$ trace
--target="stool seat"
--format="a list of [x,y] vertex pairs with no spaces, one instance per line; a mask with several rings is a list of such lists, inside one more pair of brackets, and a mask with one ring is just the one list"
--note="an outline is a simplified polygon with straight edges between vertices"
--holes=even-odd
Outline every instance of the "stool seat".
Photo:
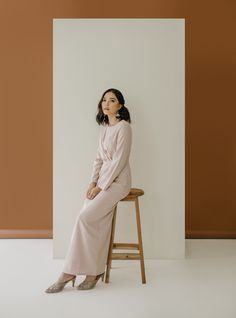
[[119,201],[133,201],[136,197],[144,195],[144,191],[142,189],[136,188],[131,188],[131,189],[128,195],[124,198]]
[[[109,283],[110,272],[112,260],[140,260],[141,272],[142,283],[146,283],[144,260],[142,241],[141,228],[140,213],[139,208],[138,197],[144,195],[144,190],[137,188],[131,188],[127,196],[126,196],[119,201],[134,201],[135,205],[136,215],[137,229],[138,239],[138,243],[120,243],[114,242],[115,230],[116,218],[118,202],[114,207],[114,212],[112,220],[112,224],[110,242],[107,260],[106,272],[105,277],[105,283]],[[139,251],[136,253],[113,253],[114,249],[137,250]]]

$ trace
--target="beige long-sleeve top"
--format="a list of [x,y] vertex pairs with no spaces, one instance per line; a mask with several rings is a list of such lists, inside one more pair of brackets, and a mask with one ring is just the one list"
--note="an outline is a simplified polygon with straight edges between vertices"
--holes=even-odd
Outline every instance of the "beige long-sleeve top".
[[129,161],[130,154],[131,150],[132,140],[132,131],[130,123],[124,120],[121,120],[116,124],[112,126],[102,126],[100,132],[99,139],[99,143],[95,160],[94,160],[91,178],[91,182],[95,182],[102,190],[107,190],[112,183],[114,182],[118,183],[122,186],[127,187],[131,187],[131,173]]

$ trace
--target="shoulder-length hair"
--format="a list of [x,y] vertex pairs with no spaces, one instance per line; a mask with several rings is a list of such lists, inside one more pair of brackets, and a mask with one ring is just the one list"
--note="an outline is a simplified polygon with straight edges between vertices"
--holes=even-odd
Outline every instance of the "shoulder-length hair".
[[117,89],[113,88],[108,88],[103,94],[98,104],[98,111],[96,115],[96,120],[99,125],[104,125],[109,124],[109,119],[107,115],[103,113],[102,106],[102,101],[104,96],[107,92],[111,92],[114,93],[119,102],[122,106],[118,111],[118,115],[116,117],[122,120],[122,119],[128,121],[130,124],[131,122],[130,114],[128,109],[125,105],[124,106],[125,102],[124,98],[121,92]]

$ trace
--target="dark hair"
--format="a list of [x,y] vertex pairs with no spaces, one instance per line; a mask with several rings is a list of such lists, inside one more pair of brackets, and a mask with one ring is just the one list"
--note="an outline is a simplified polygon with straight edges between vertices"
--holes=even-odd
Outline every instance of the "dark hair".
[[125,103],[124,97],[120,91],[114,88],[108,88],[103,94],[98,104],[98,112],[96,116],[96,120],[99,125],[101,124],[104,125],[109,124],[109,119],[107,115],[103,113],[102,106],[102,101],[104,96],[107,92],[111,92],[114,93],[119,102],[122,106],[118,111],[118,116],[119,117],[115,116],[121,120],[123,119],[131,123],[130,114],[128,108],[124,105]]

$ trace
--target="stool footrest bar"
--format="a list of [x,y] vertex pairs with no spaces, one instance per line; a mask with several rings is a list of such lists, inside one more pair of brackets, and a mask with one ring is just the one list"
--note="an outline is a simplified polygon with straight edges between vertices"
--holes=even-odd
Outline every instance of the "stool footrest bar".
[[130,249],[139,250],[139,244],[135,243],[113,243],[113,249]]
[[111,258],[113,260],[126,260],[124,259],[133,260],[140,260],[140,255],[137,253],[112,253]]

